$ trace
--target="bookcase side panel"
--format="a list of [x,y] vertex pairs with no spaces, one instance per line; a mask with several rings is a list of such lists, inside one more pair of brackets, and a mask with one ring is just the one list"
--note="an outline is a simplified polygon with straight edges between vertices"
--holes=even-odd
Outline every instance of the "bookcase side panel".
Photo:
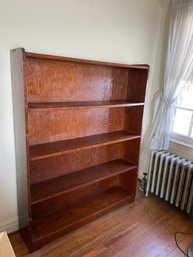
[[125,117],[124,130],[125,130],[132,134],[136,134],[141,135],[142,123],[143,117],[143,113],[144,107],[142,106],[133,106],[135,107],[126,108],[125,113]]
[[146,90],[148,75],[149,71],[146,67],[146,69],[142,69],[132,68],[133,69],[129,69],[128,84],[127,96],[127,100],[133,102],[145,102]]

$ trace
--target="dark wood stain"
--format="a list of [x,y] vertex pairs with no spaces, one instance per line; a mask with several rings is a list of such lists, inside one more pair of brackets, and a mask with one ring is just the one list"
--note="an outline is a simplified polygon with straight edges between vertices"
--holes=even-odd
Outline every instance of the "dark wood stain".
[[26,68],[27,78],[26,82],[29,92],[29,101],[34,102],[71,101],[99,101],[122,100],[126,100],[126,93],[128,78],[128,70],[126,69],[108,67],[104,67],[86,64],[83,65],[75,63],[58,62],[32,61],[28,60],[26,63]]
[[124,142],[122,143],[117,143],[103,146],[94,148],[89,148],[84,150],[80,149],[79,151],[68,152],[54,157],[37,160],[31,162],[31,182],[32,184],[57,177],[74,172],[78,170],[84,169],[93,166],[101,164],[110,161],[118,159],[124,159],[124,152],[125,146]]
[[35,109],[39,111],[43,111],[46,109],[47,109],[51,110],[52,108],[67,109],[71,107],[72,108],[92,108],[113,108],[118,107],[116,108],[126,107],[139,106],[143,106],[144,104],[143,102],[139,103],[139,102],[118,101],[78,101],[74,102],[41,102],[29,103],[29,109]]
[[[19,169],[17,169],[17,178],[18,188],[25,184],[27,190],[26,205],[28,209],[28,220],[25,226],[20,225],[20,231],[30,251],[35,251],[52,240],[122,205],[134,201],[135,197],[143,112],[147,80],[149,69],[149,65],[132,65],[109,63],[30,53],[21,48],[12,50],[12,71],[13,85],[17,93],[18,84],[23,86],[19,88],[24,95],[24,101],[19,104],[17,116],[19,117],[19,113],[25,112],[25,121],[16,122],[15,126],[19,129],[19,123],[24,123],[20,125],[26,129],[23,137],[22,152],[26,152],[26,178],[24,182]],[[23,161],[23,156],[18,156],[18,163]],[[12,96],[19,102],[18,93]],[[18,202],[22,201],[21,194],[18,194]],[[22,71],[17,69],[22,65]]]
[[112,144],[126,141],[135,139],[136,138],[140,138],[140,135],[131,134],[126,131],[117,131],[115,132],[104,133],[102,134],[96,135],[66,140],[58,141],[56,141],[49,143],[33,145],[30,146],[30,151],[31,161],[38,160],[55,156],[62,155],[60,154],[71,152],[78,151],[86,149],[94,148],[98,147]]
[[32,205],[42,202],[45,200],[57,197],[58,195],[73,191],[76,189],[95,182],[104,180],[107,178],[123,173],[132,169],[137,168],[124,160],[116,160],[102,164],[82,170],[77,171],[64,176],[59,177],[49,180],[40,183],[32,184],[31,188],[32,196]]
[[33,111],[29,111],[29,140],[31,145],[42,144],[48,142],[53,142],[61,140],[66,140],[75,138],[86,137],[92,135],[107,133],[109,132],[122,130],[124,123],[124,108],[116,108],[112,109],[102,108],[95,108],[73,109],[69,108],[64,111],[60,109],[48,110],[43,111],[45,112]]
[[[19,233],[12,233],[9,237],[15,253],[17,257],[27,256],[30,257],[35,257],[39,256],[44,257],[59,257],[63,256],[68,257],[80,257],[84,256],[91,257],[146,257],[150,256],[171,257],[182,257],[184,256],[177,247],[174,240],[174,235],[175,231],[189,232],[193,231],[193,224],[192,219],[188,219],[184,214],[174,209],[169,205],[153,197],[145,198],[141,192],[137,192],[136,201],[128,206],[125,206],[109,213],[98,219],[83,226],[79,229],[60,237],[34,253],[30,254],[29,253]],[[186,251],[189,246],[192,245],[193,237],[191,236],[179,235],[178,238],[179,243],[182,249]]]

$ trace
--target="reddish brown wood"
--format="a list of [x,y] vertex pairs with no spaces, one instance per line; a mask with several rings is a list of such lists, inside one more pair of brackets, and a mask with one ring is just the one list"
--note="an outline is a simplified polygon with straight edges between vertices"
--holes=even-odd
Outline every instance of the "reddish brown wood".
[[28,107],[30,108],[28,109],[35,109],[39,111],[43,111],[45,109],[52,109],[57,108],[61,109],[70,108],[82,108],[87,107],[92,108],[90,107],[97,108],[105,108],[124,107],[143,106],[144,106],[144,104],[143,102],[139,103],[133,102],[135,103],[123,101],[98,101],[82,102],[78,101],[76,102],[41,102],[29,103]]
[[143,113],[143,106],[135,106],[131,108],[126,108],[125,113],[125,125],[124,130],[125,130],[132,134],[141,134],[142,123]]
[[130,170],[130,172],[126,172],[121,175],[120,177],[120,181],[121,185],[122,185],[129,189],[130,191],[130,192],[134,193],[134,195],[136,194],[137,186],[137,166],[135,166],[135,168]]
[[108,212],[114,208],[129,202],[133,201],[134,195],[129,192],[125,188],[120,186],[116,186],[103,192],[92,195],[88,197],[84,198],[70,207],[66,208],[61,212],[46,216],[38,219],[34,221],[32,228],[33,242],[33,248],[37,249],[44,244],[57,237],[65,232],[68,232],[90,221],[103,214]]
[[[139,191],[136,198],[136,202],[127,207],[120,208],[116,211],[108,214],[79,229],[68,234],[42,248],[38,253],[29,254],[18,232],[10,235],[9,237],[15,253],[17,257],[25,256],[32,257],[42,256],[51,257],[71,256],[76,257],[88,256],[97,257],[151,257],[156,257],[183,257],[184,255],[180,252],[175,243],[174,236],[174,232],[177,231],[189,232],[193,231],[193,225],[192,218],[188,219],[183,213],[176,210],[166,203],[152,197],[145,198]],[[193,236],[189,235],[178,235],[178,241],[182,249],[186,251],[193,241]]]
[[100,192],[108,189],[118,185],[122,184],[122,179],[121,181],[122,174],[120,174],[109,177],[102,179],[104,180],[96,181],[90,184],[86,184],[82,187],[78,187],[76,188],[72,191],[66,192],[55,197],[53,197],[38,203],[31,206],[32,212],[32,218],[35,219],[40,217],[44,217],[53,213],[61,211],[65,208],[70,206],[75,203],[76,203],[83,198],[94,194],[95,193],[100,193]]
[[139,102],[143,102],[145,101],[145,97],[147,81],[148,77],[149,69],[134,69],[134,68],[129,70],[128,88],[127,97],[127,101]]
[[50,143],[35,145],[30,146],[30,151],[31,161],[38,160],[51,157],[60,155],[64,153],[65,152],[72,152],[80,150],[88,149],[97,147],[116,143],[131,140],[136,138],[140,138],[140,135],[132,135],[125,131],[116,131],[118,132],[114,132],[96,135],[69,140],[58,141]]
[[129,162],[135,165],[138,165],[139,157],[140,142],[140,138],[136,139],[131,141],[129,141],[125,143],[125,147],[124,158]]
[[117,143],[110,145],[103,146],[89,149],[76,151],[67,153],[57,156],[49,158],[42,159],[35,161],[31,161],[31,183],[37,183],[42,181],[47,180],[77,171],[83,169],[100,164],[118,159],[124,159],[125,144],[123,142]]
[[60,62],[34,61],[28,60],[26,63],[26,68],[25,70],[27,75],[26,80],[26,85],[28,88],[29,102],[66,101],[100,101],[121,100],[125,100],[128,80],[128,70],[126,69],[108,67],[85,64],[84,65],[77,63]]
[[116,131],[123,130],[124,124],[124,108],[115,108],[111,109],[103,108],[91,108],[78,109],[70,108],[66,110],[58,109],[39,111],[34,110],[29,112],[29,140],[31,145],[37,144],[41,144],[49,142],[84,137]]
[[37,53],[25,52],[25,56],[31,60],[52,61],[50,62],[53,62],[54,61],[72,63],[85,64],[90,64],[95,65],[109,67],[107,66],[118,68],[130,68],[145,69],[149,70],[149,65],[146,64],[132,65],[118,63],[106,62],[91,60],[82,59],[74,58],[60,56],[41,54]]
[[[32,252],[51,240],[127,202],[133,201],[135,197],[137,173],[144,102],[149,66],[145,65],[131,65],[100,62],[31,53],[27,53],[24,49],[14,49],[12,53],[14,66],[13,64],[12,69],[16,103],[23,103],[18,105],[17,109],[15,126],[17,131],[24,131],[22,144],[16,139],[17,151],[26,152],[27,164],[23,173],[17,168],[19,187],[25,186],[28,190],[28,198],[24,193],[28,215],[28,219],[24,226],[20,226],[23,238]],[[23,164],[25,159],[18,154],[17,163]],[[18,193],[18,202],[22,200],[22,194]],[[22,219],[22,209],[20,204],[19,214]],[[25,99],[20,101],[22,93]]]
[[82,170],[66,175],[62,177],[55,178],[50,180],[34,184],[31,186],[32,204],[36,204],[44,201],[45,200],[53,198],[65,193],[72,191],[78,188],[83,187],[86,185],[91,184],[122,173],[130,170],[137,167],[132,165],[124,160],[117,160],[109,162]]

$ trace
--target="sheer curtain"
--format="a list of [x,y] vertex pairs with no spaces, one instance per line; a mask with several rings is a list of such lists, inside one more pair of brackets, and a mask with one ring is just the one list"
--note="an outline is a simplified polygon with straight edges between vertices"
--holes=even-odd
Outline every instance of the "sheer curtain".
[[[169,36],[167,56],[165,69],[164,82],[163,90],[158,92],[155,96],[156,105],[158,106],[153,123],[152,134],[150,138],[150,149],[167,149],[169,146],[169,141],[174,119],[175,108],[174,108],[181,95],[182,95],[185,88],[191,84],[193,85],[193,75],[192,77],[193,69],[193,0],[172,0],[171,7],[170,29]],[[189,82],[187,83],[181,83],[184,82]]]

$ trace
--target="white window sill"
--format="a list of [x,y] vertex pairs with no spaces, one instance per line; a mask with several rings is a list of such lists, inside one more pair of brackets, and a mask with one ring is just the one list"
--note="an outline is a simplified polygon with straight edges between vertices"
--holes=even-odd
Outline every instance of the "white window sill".
[[180,140],[176,138],[173,138],[173,136],[170,140],[170,145],[168,150],[171,152],[188,160],[193,161],[193,145],[191,141],[189,144],[189,142],[181,140],[180,138]]
[[170,140],[170,142],[174,142],[174,143],[182,145],[189,148],[193,149],[193,144],[191,141],[190,143],[186,141],[181,140],[173,137],[171,137]]

